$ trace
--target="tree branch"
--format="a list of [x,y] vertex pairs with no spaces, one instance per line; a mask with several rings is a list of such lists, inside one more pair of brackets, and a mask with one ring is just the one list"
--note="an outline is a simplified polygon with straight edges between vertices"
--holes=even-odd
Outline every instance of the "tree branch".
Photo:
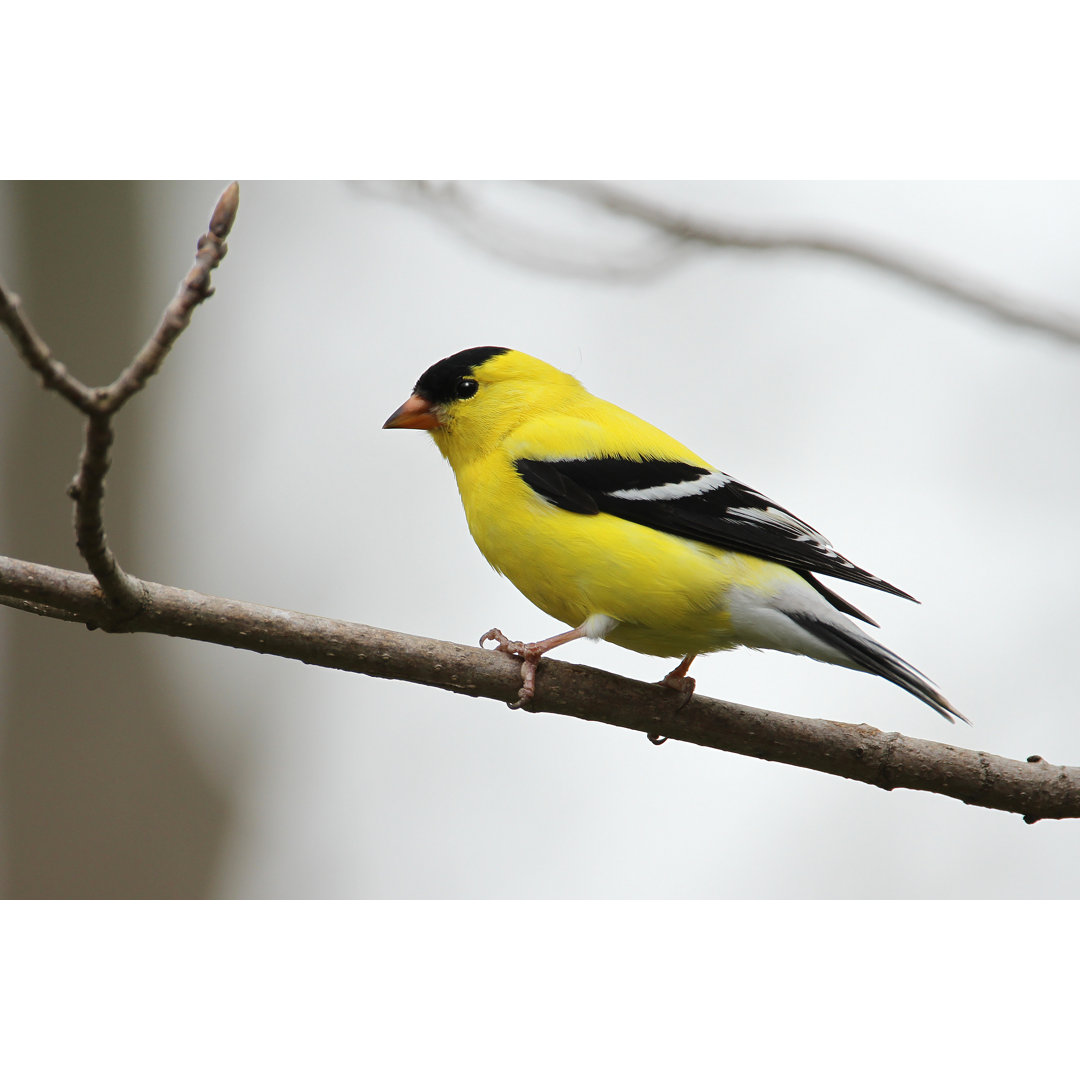
[[[1023,815],[1029,823],[1045,818],[1080,818],[1080,767],[1053,766],[1036,755],[1024,762],[857,725],[782,714],[696,695],[679,710],[680,696],[659,685],[642,683],[600,670],[544,658],[539,668],[533,711],[567,715],[840,776],[886,789],[903,788],[933,792],[974,805]],[[147,600],[141,610],[117,628],[119,632],[147,632],[213,643],[380,678],[400,679],[471,696],[512,702],[520,690],[520,663],[503,654],[387,630],[228,599],[143,581],[138,584]],[[57,611],[91,624],[102,623],[110,610],[92,576],[0,556],[0,602],[55,617]]]

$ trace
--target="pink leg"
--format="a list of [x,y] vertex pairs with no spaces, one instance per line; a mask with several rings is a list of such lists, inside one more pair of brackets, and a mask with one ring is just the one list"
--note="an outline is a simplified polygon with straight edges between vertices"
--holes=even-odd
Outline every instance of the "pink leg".
[[[697,654],[688,654],[679,664],[660,681],[659,685],[664,685],[683,694],[684,698],[676,710],[684,708],[689,702],[696,688],[696,681],[687,675],[689,668]],[[649,734],[647,739],[655,745],[659,745],[666,741],[666,736]]]
[[696,688],[696,681],[687,675],[689,669],[697,654],[688,654],[678,665],[661,680],[661,684],[683,692],[687,694],[687,701]]
[[485,633],[481,638],[479,643],[482,648],[487,641],[497,641],[496,650],[519,658],[523,661],[521,669],[523,684],[516,701],[508,703],[511,708],[519,708],[528,703],[534,696],[536,673],[540,658],[547,652],[560,645],[586,636],[585,630],[579,627],[530,644],[510,640],[499,630],[494,628]]

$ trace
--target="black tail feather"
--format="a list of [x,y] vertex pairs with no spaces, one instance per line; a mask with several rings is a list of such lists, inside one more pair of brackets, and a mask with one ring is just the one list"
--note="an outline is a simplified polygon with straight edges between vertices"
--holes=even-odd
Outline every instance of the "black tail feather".
[[810,572],[799,571],[809,584],[833,606],[845,614],[858,619],[880,629],[880,624],[857,608],[851,603],[818,580]]
[[953,707],[922,673],[889,649],[853,628],[849,630],[823,621],[810,614],[787,611],[786,615],[798,625],[851,660],[854,665],[886,679],[917,697],[947,719],[952,724],[957,718],[969,724],[969,720]]

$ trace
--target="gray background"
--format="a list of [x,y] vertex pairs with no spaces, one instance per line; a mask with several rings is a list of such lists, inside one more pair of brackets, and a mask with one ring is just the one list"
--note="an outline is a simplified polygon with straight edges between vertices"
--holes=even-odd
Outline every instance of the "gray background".
[[[576,374],[590,390],[642,415],[822,530],[849,557],[918,596],[922,606],[845,585],[843,592],[882,623],[881,639],[933,678],[976,727],[956,728],[885,681],[791,657],[744,652],[701,658],[694,669],[703,694],[1020,756],[1080,762],[1075,705],[1080,349],[992,321],[873,272],[815,257],[703,252],[652,283],[558,277],[506,263],[417,212],[336,183],[243,183],[239,219],[211,298],[150,386],[120,418],[106,513],[117,554],[130,572],[183,587],[470,643],[492,624],[531,640],[558,628],[487,567],[468,536],[451,473],[425,435],[380,430],[425,367],[446,354],[481,343],[522,348]],[[1035,825],[926,794],[878,791],[851,782],[669,742],[659,750],[632,733],[187,642],[113,638],[0,610],[4,887],[7,895],[452,898],[1073,897],[1079,888],[1076,823]],[[0,187],[0,269],[60,358],[88,380],[107,381],[149,333],[184,272],[223,182]],[[809,226],[897,245],[1064,309],[1080,309],[1080,187],[1072,183],[723,183],[634,185],[679,207],[751,224]],[[5,443],[0,518],[6,553],[78,568],[63,489],[73,470],[80,425],[74,412],[43,394],[5,343],[0,348],[0,415]],[[501,215],[542,230],[557,250],[636,250],[640,237],[523,185],[488,187]],[[668,666],[604,644],[574,643],[558,655],[652,681]]]

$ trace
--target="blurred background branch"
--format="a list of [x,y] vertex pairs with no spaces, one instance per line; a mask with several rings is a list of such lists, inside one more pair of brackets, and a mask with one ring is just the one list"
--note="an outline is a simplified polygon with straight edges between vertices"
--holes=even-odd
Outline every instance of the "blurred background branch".
[[911,254],[882,243],[810,229],[755,228],[693,216],[611,184],[587,181],[537,181],[535,186],[644,228],[646,234],[633,245],[609,242],[591,249],[581,245],[580,237],[554,235],[533,218],[526,222],[499,213],[484,196],[484,185],[458,182],[399,181],[357,183],[355,189],[369,196],[393,200],[426,213],[477,246],[509,261],[544,272],[613,280],[645,280],[661,276],[692,255],[708,248],[763,253],[803,253],[841,259],[874,270],[1009,324],[1044,333],[1074,346],[1080,345],[1080,317],[1016,297],[1003,288],[979,281],[964,271],[939,265],[924,255]]

